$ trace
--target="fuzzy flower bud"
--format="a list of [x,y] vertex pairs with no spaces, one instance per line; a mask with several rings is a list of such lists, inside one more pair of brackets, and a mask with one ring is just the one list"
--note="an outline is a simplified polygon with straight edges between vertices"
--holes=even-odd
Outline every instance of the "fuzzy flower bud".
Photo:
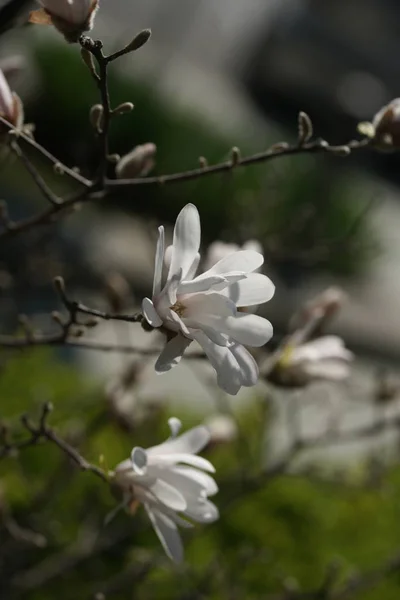
[[358,128],[361,133],[371,139],[375,147],[383,151],[393,151],[400,148],[400,98],[396,98],[382,108],[374,117],[372,123],[364,122],[359,124]]
[[314,340],[297,346],[289,344],[284,347],[279,360],[272,371],[265,373],[260,369],[269,381],[283,387],[303,387],[314,381],[322,380],[333,381],[341,381],[347,379],[350,375],[350,364],[354,357],[352,353],[346,348],[342,339],[337,336],[330,335],[321,337]]
[[[2,71],[0,69],[0,116],[18,129],[23,124],[23,109],[21,101],[17,95],[12,92]],[[6,128],[0,124],[0,131],[2,131]]]
[[147,143],[135,147],[131,152],[121,158],[116,166],[116,175],[118,179],[128,179],[147,175],[154,166],[155,162],[154,158],[157,150],[156,145],[152,143]]
[[78,41],[83,32],[91,30],[95,14],[98,7],[98,0],[38,0],[43,8],[32,12],[30,16],[30,22],[38,24],[51,24],[57,28],[64,36],[68,42],[73,43]]

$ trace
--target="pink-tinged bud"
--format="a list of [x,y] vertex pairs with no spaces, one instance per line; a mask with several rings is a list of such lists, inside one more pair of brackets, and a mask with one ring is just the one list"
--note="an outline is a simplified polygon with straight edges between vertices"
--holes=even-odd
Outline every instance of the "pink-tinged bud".
[[392,151],[400,149],[400,98],[396,98],[382,108],[374,117],[372,123],[365,122],[359,124],[358,128],[361,133],[372,140],[372,144],[377,148],[384,151]]
[[[23,109],[21,101],[17,95],[12,92],[2,71],[0,69],[0,116],[16,128],[22,127],[23,121]],[[6,129],[0,123],[0,131]]]
[[84,32],[92,29],[95,13],[98,7],[98,0],[38,0],[43,8],[32,12],[30,18],[30,23],[53,25],[62,33],[67,41],[71,43],[78,42],[79,38]]
[[147,175],[154,166],[155,163],[156,145],[152,143],[147,143],[135,147],[131,152],[121,158],[116,167],[116,175],[118,179],[129,179]]

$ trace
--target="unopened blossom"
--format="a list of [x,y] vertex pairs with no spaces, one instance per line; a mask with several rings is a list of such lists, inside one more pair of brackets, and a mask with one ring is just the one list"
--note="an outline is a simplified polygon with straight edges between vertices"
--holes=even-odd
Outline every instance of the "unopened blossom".
[[288,345],[282,349],[280,358],[272,372],[267,375],[268,379],[280,385],[291,387],[302,387],[313,381],[319,380],[342,381],[350,376],[350,364],[354,357],[353,353],[346,348],[343,341],[339,336],[327,335],[297,346]]
[[371,138],[373,145],[379,149],[387,151],[392,151],[400,148],[400,98],[396,98],[379,110],[373,119],[372,123],[366,122],[360,123],[358,127],[359,131],[367,137]]
[[92,28],[95,14],[98,7],[98,0],[38,0],[43,9],[33,11],[30,16],[30,21],[39,24],[52,24],[62,33],[69,42],[77,42],[82,34]]
[[[0,69],[0,116],[16,128],[20,128],[23,123],[23,109],[21,101],[15,92],[12,92],[6,79],[2,71]],[[0,123],[0,132],[6,131],[6,127]]]
[[204,262],[204,270],[207,270],[211,268],[222,259],[231,254],[240,250],[252,250],[261,254],[263,254],[263,250],[261,244],[256,240],[250,240],[244,243],[241,248],[238,244],[232,243],[227,243],[217,240],[209,245]]
[[177,437],[181,425],[179,419],[173,418],[169,420],[172,436],[163,443],[146,450],[138,446],[132,450],[131,457],[120,463],[116,468],[114,474],[116,484],[122,488],[127,505],[134,511],[138,503],[142,503],[168,556],[178,563],[183,559],[183,547],[178,527],[192,527],[190,520],[206,524],[214,522],[219,516],[217,507],[208,499],[218,491],[217,484],[209,474],[215,472],[213,465],[207,460],[196,455],[209,443],[210,433],[206,427],[198,426]]
[[258,347],[268,342],[272,335],[272,326],[269,321],[259,316],[242,312],[242,308],[267,302],[274,295],[274,285],[267,276],[254,272],[263,264],[263,257],[260,253],[250,250],[234,252],[221,260],[210,269],[195,277],[200,259],[200,221],[197,209],[193,204],[188,204],[181,211],[175,224],[171,256],[166,282],[162,286],[162,273],[164,258],[164,229],[160,226],[156,255],[152,299],[144,298],[142,305],[143,314],[152,327],[164,329],[169,339],[155,366],[157,373],[165,373],[178,364],[185,350],[194,339],[199,343],[217,374],[218,385],[229,394],[236,395],[242,386],[250,387],[256,384],[258,377],[258,366],[244,345]]
[[132,151],[120,159],[116,166],[116,174],[117,178],[133,178],[147,175],[155,165],[155,156],[157,149],[156,145],[152,143],[147,143],[135,147]]

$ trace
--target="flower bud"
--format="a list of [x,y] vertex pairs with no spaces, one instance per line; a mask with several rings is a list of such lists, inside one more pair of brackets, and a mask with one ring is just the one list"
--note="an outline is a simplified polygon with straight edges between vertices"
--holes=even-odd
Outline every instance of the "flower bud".
[[135,147],[131,152],[121,158],[116,167],[116,176],[120,179],[128,179],[147,175],[154,166],[154,159],[156,152],[156,145],[152,143],[147,143]]
[[377,148],[383,151],[393,151],[400,148],[400,98],[396,98],[382,108],[374,117],[372,123],[366,122],[360,123],[358,127],[359,132],[367,137],[371,138],[373,145]]
[[67,41],[71,43],[78,42],[79,38],[85,31],[89,31],[92,27],[95,14],[98,7],[98,0],[38,0],[43,8],[32,12],[30,16],[30,22],[38,24],[51,24],[59,30],[64,36]]
[[[2,71],[0,69],[0,116],[16,128],[20,128],[23,123],[23,109],[22,102],[16,94],[12,92]],[[0,124],[0,133],[7,128]]]

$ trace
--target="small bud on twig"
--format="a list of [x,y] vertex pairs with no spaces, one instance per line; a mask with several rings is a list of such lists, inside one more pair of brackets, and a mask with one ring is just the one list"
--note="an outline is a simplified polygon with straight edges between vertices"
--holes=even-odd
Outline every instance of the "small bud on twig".
[[300,111],[298,117],[298,141],[299,145],[303,145],[310,140],[313,134],[313,125],[311,119],[307,113]]
[[350,155],[351,154],[351,150],[349,146],[343,145],[345,146],[331,146],[330,148],[330,152],[336,156],[341,157],[346,157]]
[[136,35],[133,39],[123,50],[124,54],[136,51],[147,43],[151,36],[151,29],[144,29]]
[[131,152],[121,158],[116,167],[116,175],[118,179],[129,178],[133,178],[147,175],[154,166],[156,150],[157,150],[156,145],[152,143],[147,143],[135,147]]
[[206,158],[204,156],[200,156],[199,159],[199,164],[201,168],[206,168],[208,166],[208,162]]
[[130,295],[130,288],[128,283],[124,277],[118,272],[112,272],[106,277],[105,284],[105,290],[108,303],[113,313],[118,313],[126,308]]
[[133,103],[129,102],[124,102],[114,109],[113,112],[114,115],[121,115],[130,113],[134,108],[134,107]]
[[122,157],[118,154],[114,153],[107,156],[107,160],[111,163],[115,163],[114,164],[118,163],[121,158]]
[[58,276],[54,278],[53,283],[56,293],[60,296],[63,301],[65,301],[66,297],[66,292],[64,279],[60,276]]
[[103,120],[104,110],[103,106],[100,104],[96,104],[91,107],[89,115],[90,122],[94,129],[99,133],[101,132],[103,124]]
[[240,151],[238,147],[233,147],[231,151],[231,156],[232,166],[234,167],[239,165],[241,157],[241,155]]

